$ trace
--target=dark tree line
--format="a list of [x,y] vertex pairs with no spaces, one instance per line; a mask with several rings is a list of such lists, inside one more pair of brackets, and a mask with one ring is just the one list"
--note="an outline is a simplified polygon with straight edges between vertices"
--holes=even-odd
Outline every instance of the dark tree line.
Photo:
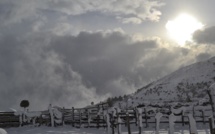
[[107,102],[110,107],[114,105],[113,104],[117,102],[117,101],[121,101],[127,98],[129,96],[127,95],[123,95],[125,96],[120,96],[116,97],[118,96],[114,97],[109,97],[107,100]]

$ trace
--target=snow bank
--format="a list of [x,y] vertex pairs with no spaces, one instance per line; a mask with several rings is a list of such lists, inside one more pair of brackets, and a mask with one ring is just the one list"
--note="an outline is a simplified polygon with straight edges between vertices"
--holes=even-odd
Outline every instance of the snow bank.
[[7,131],[1,128],[0,129],[0,134],[9,134],[6,132]]

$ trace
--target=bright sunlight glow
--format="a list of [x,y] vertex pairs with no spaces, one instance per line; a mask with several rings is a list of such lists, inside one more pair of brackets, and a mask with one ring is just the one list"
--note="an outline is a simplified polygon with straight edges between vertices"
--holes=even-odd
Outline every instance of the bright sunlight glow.
[[166,25],[166,28],[168,31],[169,36],[175,40],[178,44],[182,46],[184,45],[186,41],[192,41],[192,34],[197,30],[203,28],[203,24],[196,19],[194,17],[187,14],[182,14],[173,20],[169,20]]

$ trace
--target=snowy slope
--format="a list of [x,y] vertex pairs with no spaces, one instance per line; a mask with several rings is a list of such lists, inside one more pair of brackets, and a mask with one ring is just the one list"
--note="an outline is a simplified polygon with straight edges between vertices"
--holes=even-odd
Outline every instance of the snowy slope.
[[140,99],[149,101],[152,100],[170,100],[187,101],[192,100],[198,98],[203,98],[207,96],[205,91],[211,84],[215,82],[215,57],[212,58],[206,61],[196,63],[182,68],[148,85],[147,86],[140,89],[134,94],[132,98]]

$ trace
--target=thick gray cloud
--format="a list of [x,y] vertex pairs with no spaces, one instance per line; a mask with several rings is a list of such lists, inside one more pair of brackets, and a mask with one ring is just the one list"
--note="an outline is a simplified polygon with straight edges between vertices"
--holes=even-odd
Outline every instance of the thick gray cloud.
[[[138,40],[134,39],[133,36],[117,31],[103,31],[99,32],[80,32],[77,36],[65,35],[60,36],[47,33],[36,33],[20,36],[1,36],[0,41],[0,88],[1,92],[0,97],[2,101],[7,102],[1,104],[1,108],[17,107],[22,99],[29,99],[31,103],[32,108],[37,109],[46,108],[49,103],[69,107],[73,106],[80,107],[88,104],[92,101],[99,101],[110,96],[122,95],[134,92],[139,88],[158,78],[166,75],[180,67],[197,61],[196,55],[204,52],[207,48],[203,46],[196,46],[190,49],[172,46],[168,46],[158,38]],[[215,49],[211,47],[207,54],[213,54]]]
[[[54,38],[51,42],[52,46],[51,48],[56,52],[63,57],[65,62],[71,64],[73,70],[79,73],[83,78],[84,83],[88,86],[92,86],[96,88],[96,91],[99,95],[110,94],[111,96],[116,95],[121,95],[126,93],[130,93],[141,87],[149,82],[165,75],[173,71],[179,67],[192,63],[197,61],[196,57],[192,55],[196,50],[201,49],[200,53],[206,49],[197,47],[191,49],[172,46],[166,47],[163,46],[163,42],[158,39],[145,39],[141,41],[134,40],[130,35],[125,34],[121,32],[113,31],[115,32],[97,32],[93,33],[87,32],[82,32],[76,36],[61,36]],[[213,53],[212,51],[208,51],[208,53]]]
[[[98,93],[102,94],[109,93],[111,89],[106,89],[105,85],[122,77],[125,78],[127,74],[129,78],[132,73],[132,68],[138,63],[140,59],[147,51],[158,47],[156,40],[147,40],[140,42],[134,42],[130,36],[117,32],[105,33],[99,32],[95,33],[81,32],[78,36],[74,37],[70,36],[62,37],[54,39],[52,43],[55,50],[57,52],[65,57],[65,61],[72,64],[73,69],[81,74],[85,80],[88,85],[94,85],[98,89]],[[112,95],[119,95],[119,92],[111,92]],[[134,83],[134,80],[129,81]]]
[[10,37],[1,38],[0,43],[0,55],[0,70],[1,92],[0,99],[6,103],[1,103],[1,108],[9,108],[13,106],[17,107],[22,99],[29,99],[31,105],[34,109],[41,108],[46,108],[50,102],[51,103],[58,105],[70,107],[73,106],[83,106],[88,104],[92,101],[97,101],[101,99],[100,97],[96,95],[94,87],[88,88],[82,83],[82,79],[80,75],[72,70],[71,66],[63,62],[61,58],[58,54],[51,50],[46,50],[49,45],[49,41],[44,37],[40,37],[35,36],[31,38],[25,39],[18,39],[10,36]]
[[211,27],[209,27],[203,30],[199,30],[194,33],[193,38],[197,43],[210,44],[215,44],[215,26]]

